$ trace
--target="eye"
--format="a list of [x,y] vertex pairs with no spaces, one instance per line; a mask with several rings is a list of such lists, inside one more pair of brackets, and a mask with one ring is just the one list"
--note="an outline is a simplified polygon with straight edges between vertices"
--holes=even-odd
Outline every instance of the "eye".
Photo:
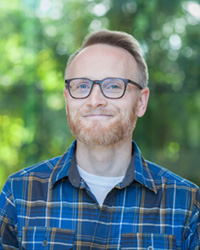
[[114,79],[108,79],[110,80],[106,80],[104,84],[104,87],[106,90],[115,91],[123,89],[123,85],[122,82],[117,79],[116,80]]
[[76,88],[81,89],[88,89],[89,87],[87,83],[82,83],[76,86],[78,87]]
[[72,83],[72,86],[74,86],[74,89],[79,90],[86,90],[90,89],[91,85],[91,83],[86,80],[82,79],[78,79],[80,80],[77,80]]
[[110,89],[117,89],[122,88],[118,85],[113,83],[108,86]]

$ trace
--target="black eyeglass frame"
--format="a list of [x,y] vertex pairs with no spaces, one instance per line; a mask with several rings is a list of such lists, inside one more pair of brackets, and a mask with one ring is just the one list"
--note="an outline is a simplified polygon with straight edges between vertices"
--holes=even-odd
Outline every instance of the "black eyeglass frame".
[[[106,98],[111,99],[119,99],[123,97],[126,91],[127,85],[129,83],[130,83],[137,87],[141,90],[144,88],[139,84],[129,79],[120,78],[110,77],[109,78],[105,78],[101,80],[91,80],[87,78],[77,78],[65,79],[65,85],[67,85],[67,88],[71,97],[75,99],[84,99],[90,96],[91,93],[93,88],[94,84],[98,84],[100,87],[102,93]],[[124,91],[121,96],[116,98],[117,97],[109,97],[105,95],[102,89],[101,83],[106,80],[109,79],[118,79],[123,81],[125,85],[124,90]],[[75,97],[71,94],[70,87],[70,83],[72,80],[76,80],[77,79],[81,79],[89,81],[92,84],[91,87],[90,91],[87,96],[83,97]]]

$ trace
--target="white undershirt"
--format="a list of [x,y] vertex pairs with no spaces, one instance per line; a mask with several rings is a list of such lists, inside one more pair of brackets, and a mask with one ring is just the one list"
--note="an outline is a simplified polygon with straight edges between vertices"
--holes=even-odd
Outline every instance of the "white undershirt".
[[80,175],[84,180],[85,181],[96,198],[100,206],[102,205],[104,200],[109,192],[119,183],[123,180],[124,176],[116,177],[107,177],[95,175],[91,174],[87,172],[82,169],[77,165],[78,170]]

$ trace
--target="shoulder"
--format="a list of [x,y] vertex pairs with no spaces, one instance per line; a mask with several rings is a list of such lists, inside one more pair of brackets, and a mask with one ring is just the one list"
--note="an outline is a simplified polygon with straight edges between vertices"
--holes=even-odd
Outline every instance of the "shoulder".
[[9,193],[11,189],[13,193],[15,189],[19,191],[20,187],[24,188],[31,184],[30,183],[35,185],[40,183],[45,185],[45,183],[47,184],[51,178],[56,169],[60,167],[60,165],[64,166],[66,165],[65,163],[70,161],[72,157],[74,150],[76,146],[76,141],[74,141],[71,146],[62,156],[58,156],[41,162],[29,167],[23,169],[11,175],[6,182],[2,191],[3,193],[6,189]]
[[54,158],[46,160],[31,166],[23,169],[9,176],[2,190],[1,195],[9,196],[15,194],[13,193],[19,192],[19,193],[30,183],[36,182],[36,180],[40,180],[40,182],[44,182],[44,180],[48,180],[50,177],[55,167],[61,158],[61,156],[59,156]]
[[189,211],[191,217],[196,214],[199,214],[200,208],[200,191],[199,187],[195,184],[186,179],[185,179],[169,170],[152,162],[146,161],[147,167],[148,167],[152,177],[155,187],[158,196],[161,197],[162,202],[164,202],[165,206],[173,206],[174,209],[180,209],[183,211],[187,212]]
[[9,179],[23,178],[23,177],[31,175],[34,176],[40,175],[41,177],[44,176],[49,176],[52,172],[54,168],[60,160],[61,156],[59,156],[54,158],[46,160],[31,166],[23,169],[9,176]]
[[178,185],[185,186],[189,188],[193,188],[198,189],[200,188],[195,184],[173,172],[157,164],[153,163],[149,161],[146,161],[147,165],[148,165],[149,169],[153,176],[155,182],[158,183],[164,180],[165,182],[170,183],[175,183]]

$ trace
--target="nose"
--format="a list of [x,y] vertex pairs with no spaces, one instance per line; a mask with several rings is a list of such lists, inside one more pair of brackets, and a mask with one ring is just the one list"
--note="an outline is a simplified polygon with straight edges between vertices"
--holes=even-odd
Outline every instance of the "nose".
[[100,86],[97,84],[96,83],[93,87],[92,91],[90,95],[87,99],[87,105],[95,109],[96,108],[101,107],[99,106],[105,107],[107,104],[107,100],[106,98],[101,91]]

